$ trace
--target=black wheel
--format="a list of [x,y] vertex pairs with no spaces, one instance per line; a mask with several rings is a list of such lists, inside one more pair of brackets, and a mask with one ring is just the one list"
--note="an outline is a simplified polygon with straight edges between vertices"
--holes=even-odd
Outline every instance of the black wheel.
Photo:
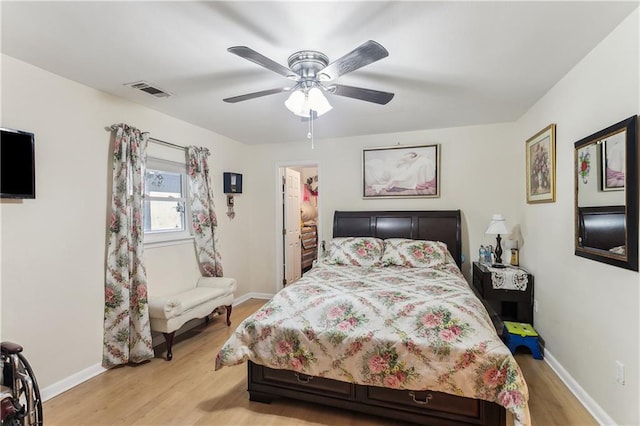
[[24,356],[21,353],[17,355],[20,359],[20,361],[24,367],[24,372],[30,379],[32,385],[33,399],[33,405],[32,409],[34,414],[33,422],[28,424],[33,425],[41,426],[43,423],[43,412],[42,401],[40,393],[38,384],[34,373],[28,362]]
[[39,426],[43,425],[43,417],[42,402],[36,378],[26,358],[20,353],[6,356],[3,365],[3,379],[5,386],[11,386],[13,396],[12,403],[16,410],[16,414],[9,419],[3,420],[3,425],[10,425]]

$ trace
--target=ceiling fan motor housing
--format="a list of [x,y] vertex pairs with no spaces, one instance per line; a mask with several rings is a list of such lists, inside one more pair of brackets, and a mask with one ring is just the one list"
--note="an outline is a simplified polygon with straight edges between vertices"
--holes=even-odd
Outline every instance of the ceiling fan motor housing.
[[289,56],[288,61],[289,68],[304,80],[309,79],[316,79],[317,73],[328,65],[329,61],[327,56],[320,52],[309,50],[302,50],[304,51],[299,51]]

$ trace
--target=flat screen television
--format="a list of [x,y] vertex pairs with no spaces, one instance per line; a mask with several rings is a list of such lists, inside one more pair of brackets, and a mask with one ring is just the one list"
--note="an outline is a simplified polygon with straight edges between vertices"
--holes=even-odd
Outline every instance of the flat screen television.
[[0,198],[35,199],[35,141],[34,134],[24,131],[4,128],[0,128]]

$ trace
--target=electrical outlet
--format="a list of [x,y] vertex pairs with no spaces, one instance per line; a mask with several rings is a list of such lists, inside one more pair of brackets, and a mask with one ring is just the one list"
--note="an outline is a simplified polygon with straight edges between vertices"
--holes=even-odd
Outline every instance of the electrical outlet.
[[620,385],[624,385],[625,383],[625,376],[624,365],[622,362],[615,360],[616,366],[616,380]]
[[534,312],[537,313],[538,313],[538,303],[537,299],[534,299]]

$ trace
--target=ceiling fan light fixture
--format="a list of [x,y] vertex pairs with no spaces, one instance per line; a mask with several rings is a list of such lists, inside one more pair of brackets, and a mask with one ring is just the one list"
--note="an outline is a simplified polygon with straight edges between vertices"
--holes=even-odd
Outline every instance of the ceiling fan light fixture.
[[289,97],[285,102],[285,106],[294,114],[298,116],[305,117],[309,117],[309,105],[307,97],[302,90],[295,90]]
[[288,68],[246,46],[234,46],[226,49],[230,52],[289,79],[296,81],[295,87],[283,87],[255,92],[223,99],[224,102],[233,103],[239,102],[284,92],[292,92],[284,104],[295,115],[305,118],[314,118],[324,114],[332,109],[324,91],[335,95],[385,105],[394,97],[393,93],[357,87],[341,85],[335,85],[325,86],[325,82],[331,81],[343,75],[354,71],[388,56],[388,51],[380,44],[372,40],[369,40],[350,52],[330,63],[328,57],[323,53],[313,50],[304,50],[295,53],[288,58]]
[[318,87],[314,87],[309,90],[308,95],[309,105],[310,109],[316,112],[317,116],[321,116],[332,109],[332,107],[322,92]]
[[285,106],[294,114],[298,116],[307,118],[311,116],[311,110],[315,111],[317,116],[321,116],[332,109],[332,107],[320,89],[316,87],[313,87],[307,91],[303,89],[298,89],[293,92],[285,102]]

